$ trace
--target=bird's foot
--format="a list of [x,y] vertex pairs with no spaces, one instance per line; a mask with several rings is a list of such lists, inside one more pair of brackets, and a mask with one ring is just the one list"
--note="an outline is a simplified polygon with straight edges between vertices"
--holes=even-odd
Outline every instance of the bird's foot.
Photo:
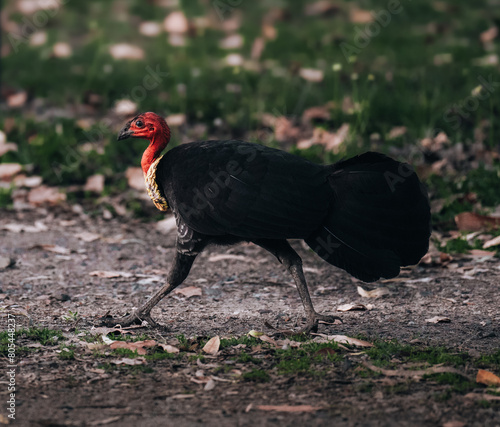
[[325,315],[314,312],[313,316],[308,316],[307,320],[306,325],[297,331],[300,334],[308,334],[312,332],[317,332],[318,328],[319,321],[326,322],[324,323],[334,324],[336,320],[340,320],[341,323],[341,318],[337,316],[329,315]]
[[142,313],[136,310],[130,314],[124,317],[120,318],[115,318],[111,316],[104,316],[100,319],[102,326],[113,327],[118,325],[122,327],[128,327],[134,325],[139,325],[144,326],[155,327],[160,326],[151,318],[150,313]]

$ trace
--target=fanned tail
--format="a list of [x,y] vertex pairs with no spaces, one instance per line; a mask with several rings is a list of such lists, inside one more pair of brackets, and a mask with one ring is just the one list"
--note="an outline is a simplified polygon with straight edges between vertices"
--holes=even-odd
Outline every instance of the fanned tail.
[[304,241],[324,260],[345,270],[355,277],[367,282],[375,281],[382,277],[389,278],[398,276],[401,266],[417,264],[428,249],[431,230],[430,217],[430,206],[426,190],[411,167],[378,153],[369,152],[362,155],[331,165],[331,174],[328,179],[333,192],[333,200],[332,207],[322,225]]

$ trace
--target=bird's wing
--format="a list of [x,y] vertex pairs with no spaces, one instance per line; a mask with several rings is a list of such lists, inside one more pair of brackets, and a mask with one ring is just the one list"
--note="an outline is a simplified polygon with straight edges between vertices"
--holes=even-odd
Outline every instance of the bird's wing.
[[326,168],[279,150],[240,141],[206,141],[181,145],[169,151],[159,164],[157,178],[171,206],[192,229],[208,235],[222,235],[229,234],[248,239],[265,238],[275,239],[292,238],[304,238],[317,228],[327,213],[331,191],[327,182],[327,172]]

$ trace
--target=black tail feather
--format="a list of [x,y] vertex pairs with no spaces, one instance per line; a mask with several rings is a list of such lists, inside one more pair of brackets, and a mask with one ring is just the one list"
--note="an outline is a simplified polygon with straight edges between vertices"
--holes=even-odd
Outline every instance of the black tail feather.
[[427,251],[431,229],[430,222],[430,210],[427,192],[410,166],[396,161],[384,155],[370,152],[331,166],[330,185],[333,191],[333,200],[332,207],[323,224],[306,239],[307,244],[326,261],[343,269],[363,281],[374,281],[382,277],[389,278],[397,276],[401,266],[416,264]]

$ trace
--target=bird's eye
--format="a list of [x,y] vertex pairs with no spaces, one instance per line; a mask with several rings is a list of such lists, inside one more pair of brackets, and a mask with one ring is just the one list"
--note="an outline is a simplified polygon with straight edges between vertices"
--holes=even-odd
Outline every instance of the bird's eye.
[[144,127],[144,124],[142,120],[137,120],[135,124],[138,128],[140,128]]

